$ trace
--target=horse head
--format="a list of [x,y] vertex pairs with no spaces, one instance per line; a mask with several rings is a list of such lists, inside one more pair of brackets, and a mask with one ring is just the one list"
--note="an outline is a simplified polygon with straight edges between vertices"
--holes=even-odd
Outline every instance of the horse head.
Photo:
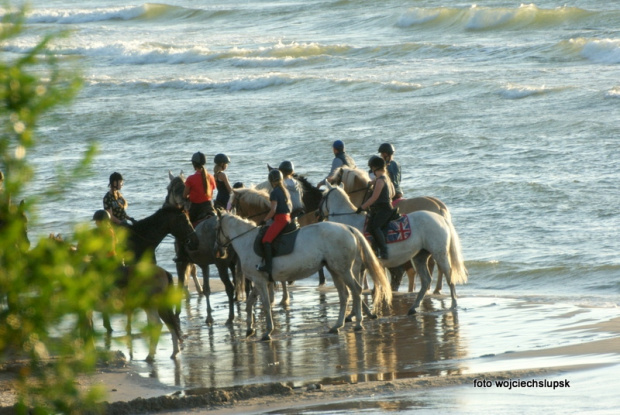
[[167,195],[163,206],[174,206],[182,209],[189,212],[190,204],[189,200],[183,197],[183,193],[185,188],[185,177],[182,170],[178,176],[174,176],[169,170],[169,177],[170,181],[167,187]]

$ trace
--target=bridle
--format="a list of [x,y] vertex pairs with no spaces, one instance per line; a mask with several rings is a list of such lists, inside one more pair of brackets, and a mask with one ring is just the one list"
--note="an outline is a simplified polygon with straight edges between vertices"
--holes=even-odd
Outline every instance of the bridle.
[[[261,226],[255,226],[246,231],[241,233],[235,237],[231,238],[224,233],[221,223],[223,219],[222,217],[219,217],[217,222],[216,239],[216,249],[218,250],[222,249],[226,249],[231,246],[232,242],[237,239],[255,230]],[[224,244],[220,242],[220,235],[227,240]]]
[[[330,213],[328,206],[328,198],[331,193],[337,189],[332,188],[324,195],[319,204],[319,207],[317,213],[317,217],[319,221],[323,221],[327,220],[330,216],[332,217],[350,215],[356,214],[356,212],[340,213]],[[324,211],[327,212],[328,213],[324,213]]]

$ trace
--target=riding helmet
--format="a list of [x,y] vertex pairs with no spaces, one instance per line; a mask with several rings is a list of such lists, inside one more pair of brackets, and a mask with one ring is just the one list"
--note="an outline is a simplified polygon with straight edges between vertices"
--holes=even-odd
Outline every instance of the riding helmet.
[[368,163],[368,167],[372,169],[381,169],[385,168],[385,162],[381,157],[374,155],[369,159]]
[[282,162],[281,162],[278,168],[281,172],[288,175],[293,174],[294,170],[294,166],[292,162],[290,161],[286,160]]
[[270,183],[276,183],[283,180],[283,176],[281,172],[278,170],[274,169],[269,172],[268,179]]
[[206,159],[205,155],[201,152],[197,152],[195,153],[194,153],[191,159],[191,161],[194,165],[195,164],[203,166],[206,164]]
[[105,210],[98,210],[94,212],[92,220],[97,221],[109,221],[110,219],[110,213]]
[[230,158],[226,155],[222,153],[218,153],[214,158],[214,164],[230,164]]
[[339,140],[335,140],[337,141],[334,141],[332,147],[337,150],[342,151],[344,150],[344,145],[343,141]]
[[124,180],[122,175],[121,174],[117,172],[114,172],[110,175],[109,180],[109,184],[111,185],[115,182]]
[[384,143],[379,146],[378,153],[385,153],[389,155],[393,155],[395,151],[394,147],[389,143]]

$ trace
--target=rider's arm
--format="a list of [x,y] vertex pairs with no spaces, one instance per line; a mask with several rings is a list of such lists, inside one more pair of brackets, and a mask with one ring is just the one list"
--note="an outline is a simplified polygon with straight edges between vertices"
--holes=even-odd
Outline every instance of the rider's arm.
[[380,195],[382,189],[385,184],[385,180],[376,180],[373,192],[370,198],[365,202],[361,205],[362,210],[366,210],[369,207],[377,200]]

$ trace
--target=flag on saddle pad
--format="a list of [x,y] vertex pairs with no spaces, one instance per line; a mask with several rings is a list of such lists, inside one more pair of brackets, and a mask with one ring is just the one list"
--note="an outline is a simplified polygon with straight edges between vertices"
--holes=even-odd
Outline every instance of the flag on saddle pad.
[[[386,239],[386,243],[393,243],[402,241],[408,239],[411,235],[411,228],[408,216],[403,214],[398,220],[390,221],[387,228],[388,230]],[[368,218],[364,225],[364,234],[367,239],[372,243],[372,237],[366,229],[367,228]]]

